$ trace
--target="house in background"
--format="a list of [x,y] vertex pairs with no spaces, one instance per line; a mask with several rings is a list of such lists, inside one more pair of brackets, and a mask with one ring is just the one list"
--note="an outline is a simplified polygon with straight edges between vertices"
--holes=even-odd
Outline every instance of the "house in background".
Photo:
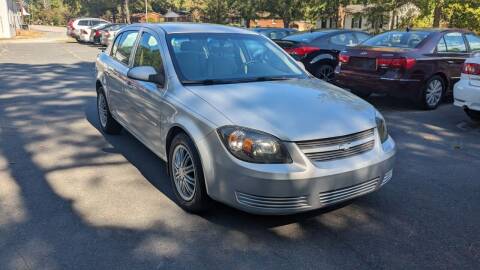
[[398,28],[404,26],[414,18],[420,15],[420,9],[413,4],[407,3],[390,12],[383,13],[376,17],[376,27],[372,26],[371,22],[366,14],[369,9],[374,9],[376,5],[348,5],[339,9],[337,16],[331,16],[320,18],[317,22],[317,28],[339,28],[360,30],[373,32],[375,29],[382,30],[389,30]]
[[0,0],[0,38],[12,38],[16,36],[16,30],[20,28],[21,24],[21,15],[19,7],[18,9],[17,1],[13,0]]

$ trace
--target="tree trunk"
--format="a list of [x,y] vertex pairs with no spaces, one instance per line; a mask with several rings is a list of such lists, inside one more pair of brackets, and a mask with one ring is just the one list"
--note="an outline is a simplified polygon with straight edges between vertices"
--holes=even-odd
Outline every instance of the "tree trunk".
[[432,27],[436,28],[440,27],[440,22],[442,15],[442,4],[437,2],[434,9],[434,15]]
[[125,0],[125,11],[126,21],[129,25],[131,23],[130,18],[129,2],[129,0]]
[[251,19],[249,18],[244,18],[245,20],[245,24],[246,28],[250,28],[251,23],[250,25],[250,23]]

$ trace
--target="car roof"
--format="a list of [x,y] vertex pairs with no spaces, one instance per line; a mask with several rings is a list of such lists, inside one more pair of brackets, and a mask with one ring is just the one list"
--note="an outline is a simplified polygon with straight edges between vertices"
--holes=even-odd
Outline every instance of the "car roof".
[[257,27],[255,28],[251,28],[249,29],[253,31],[258,30],[294,30],[294,31],[297,29],[289,28],[282,28],[266,27]]
[[163,30],[166,34],[181,33],[225,33],[248,34],[256,34],[249,30],[237,27],[226,26],[222,25],[202,23],[169,23],[149,24],[134,24],[131,26],[141,26],[146,27],[157,30]]
[[84,17],[80,18],[75,19],[77,20],[93,20],[106,21],[106,20],[99,18]]
[[[409,31],[428,32],[457,32],[468,33],[472,32],[472,31],[464,29],[454,28],[411,28],[413,29],[409,29]],[[406,29],[395,29],[390,31],[394,32],[405,32],[408,30]]]

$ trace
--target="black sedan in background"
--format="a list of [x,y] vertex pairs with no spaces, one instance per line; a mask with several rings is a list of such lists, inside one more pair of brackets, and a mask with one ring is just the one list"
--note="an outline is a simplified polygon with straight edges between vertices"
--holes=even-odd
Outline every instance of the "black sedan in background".
[[460,79],[463,62],[469,57],[471,53],[480,51],[480,37],[471,32],[457,29],[417,29],[415,30],[399,30],[387,32],[371,38],[356,47],[347,49],[340,54],[340,63],[336,70],[335,79],[337,84],[350,90],[360,96],[365,97],[373,93],[382,93],[397,97],[404,97],[409,98],[418,104],[422,109],[435,109],[446,95],[451,93],[454,84]]
[[253,28],[249,30],[256,32],[265,36],[273,40],[280,39],[295,33],[299,31],[298,30],[290,28],[262,28],[258,27],[260,28]]
[[300,32],[286,37],[280,40],[274,40],[279,45],[297,60],[302,62],[307,70],[316,77],[326,81],[331,81],[334,77],[334,70],[338,63],[338,56],[340,52],[344,50],[349,46],[354,46],[369,38],[369,34],[365,32],[348,30],[332,29],[326,30],[315,30],[304,32]]

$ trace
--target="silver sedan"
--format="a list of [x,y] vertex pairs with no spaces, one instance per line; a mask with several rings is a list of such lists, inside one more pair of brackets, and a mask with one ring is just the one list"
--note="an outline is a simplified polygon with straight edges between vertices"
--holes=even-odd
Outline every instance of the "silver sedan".
[[116,134],[125,128],[168,164],[168,170],[177,203],[187,211],[196,212],[207,209],[212,199],[252,213],[263,214],[288,214],[320,208],[375,191],[391,179],[396,149],[394,141],[388,134],[384,118],[373,106],[346,91],[314,78],[277,45],[263,36],[243,29],[216,25],[171,23],[173,24],[137,24],[123,28],[106,51],[98,56],[96,64],[97,72],[96,81],[98,110],[101,127],[105,133]]

